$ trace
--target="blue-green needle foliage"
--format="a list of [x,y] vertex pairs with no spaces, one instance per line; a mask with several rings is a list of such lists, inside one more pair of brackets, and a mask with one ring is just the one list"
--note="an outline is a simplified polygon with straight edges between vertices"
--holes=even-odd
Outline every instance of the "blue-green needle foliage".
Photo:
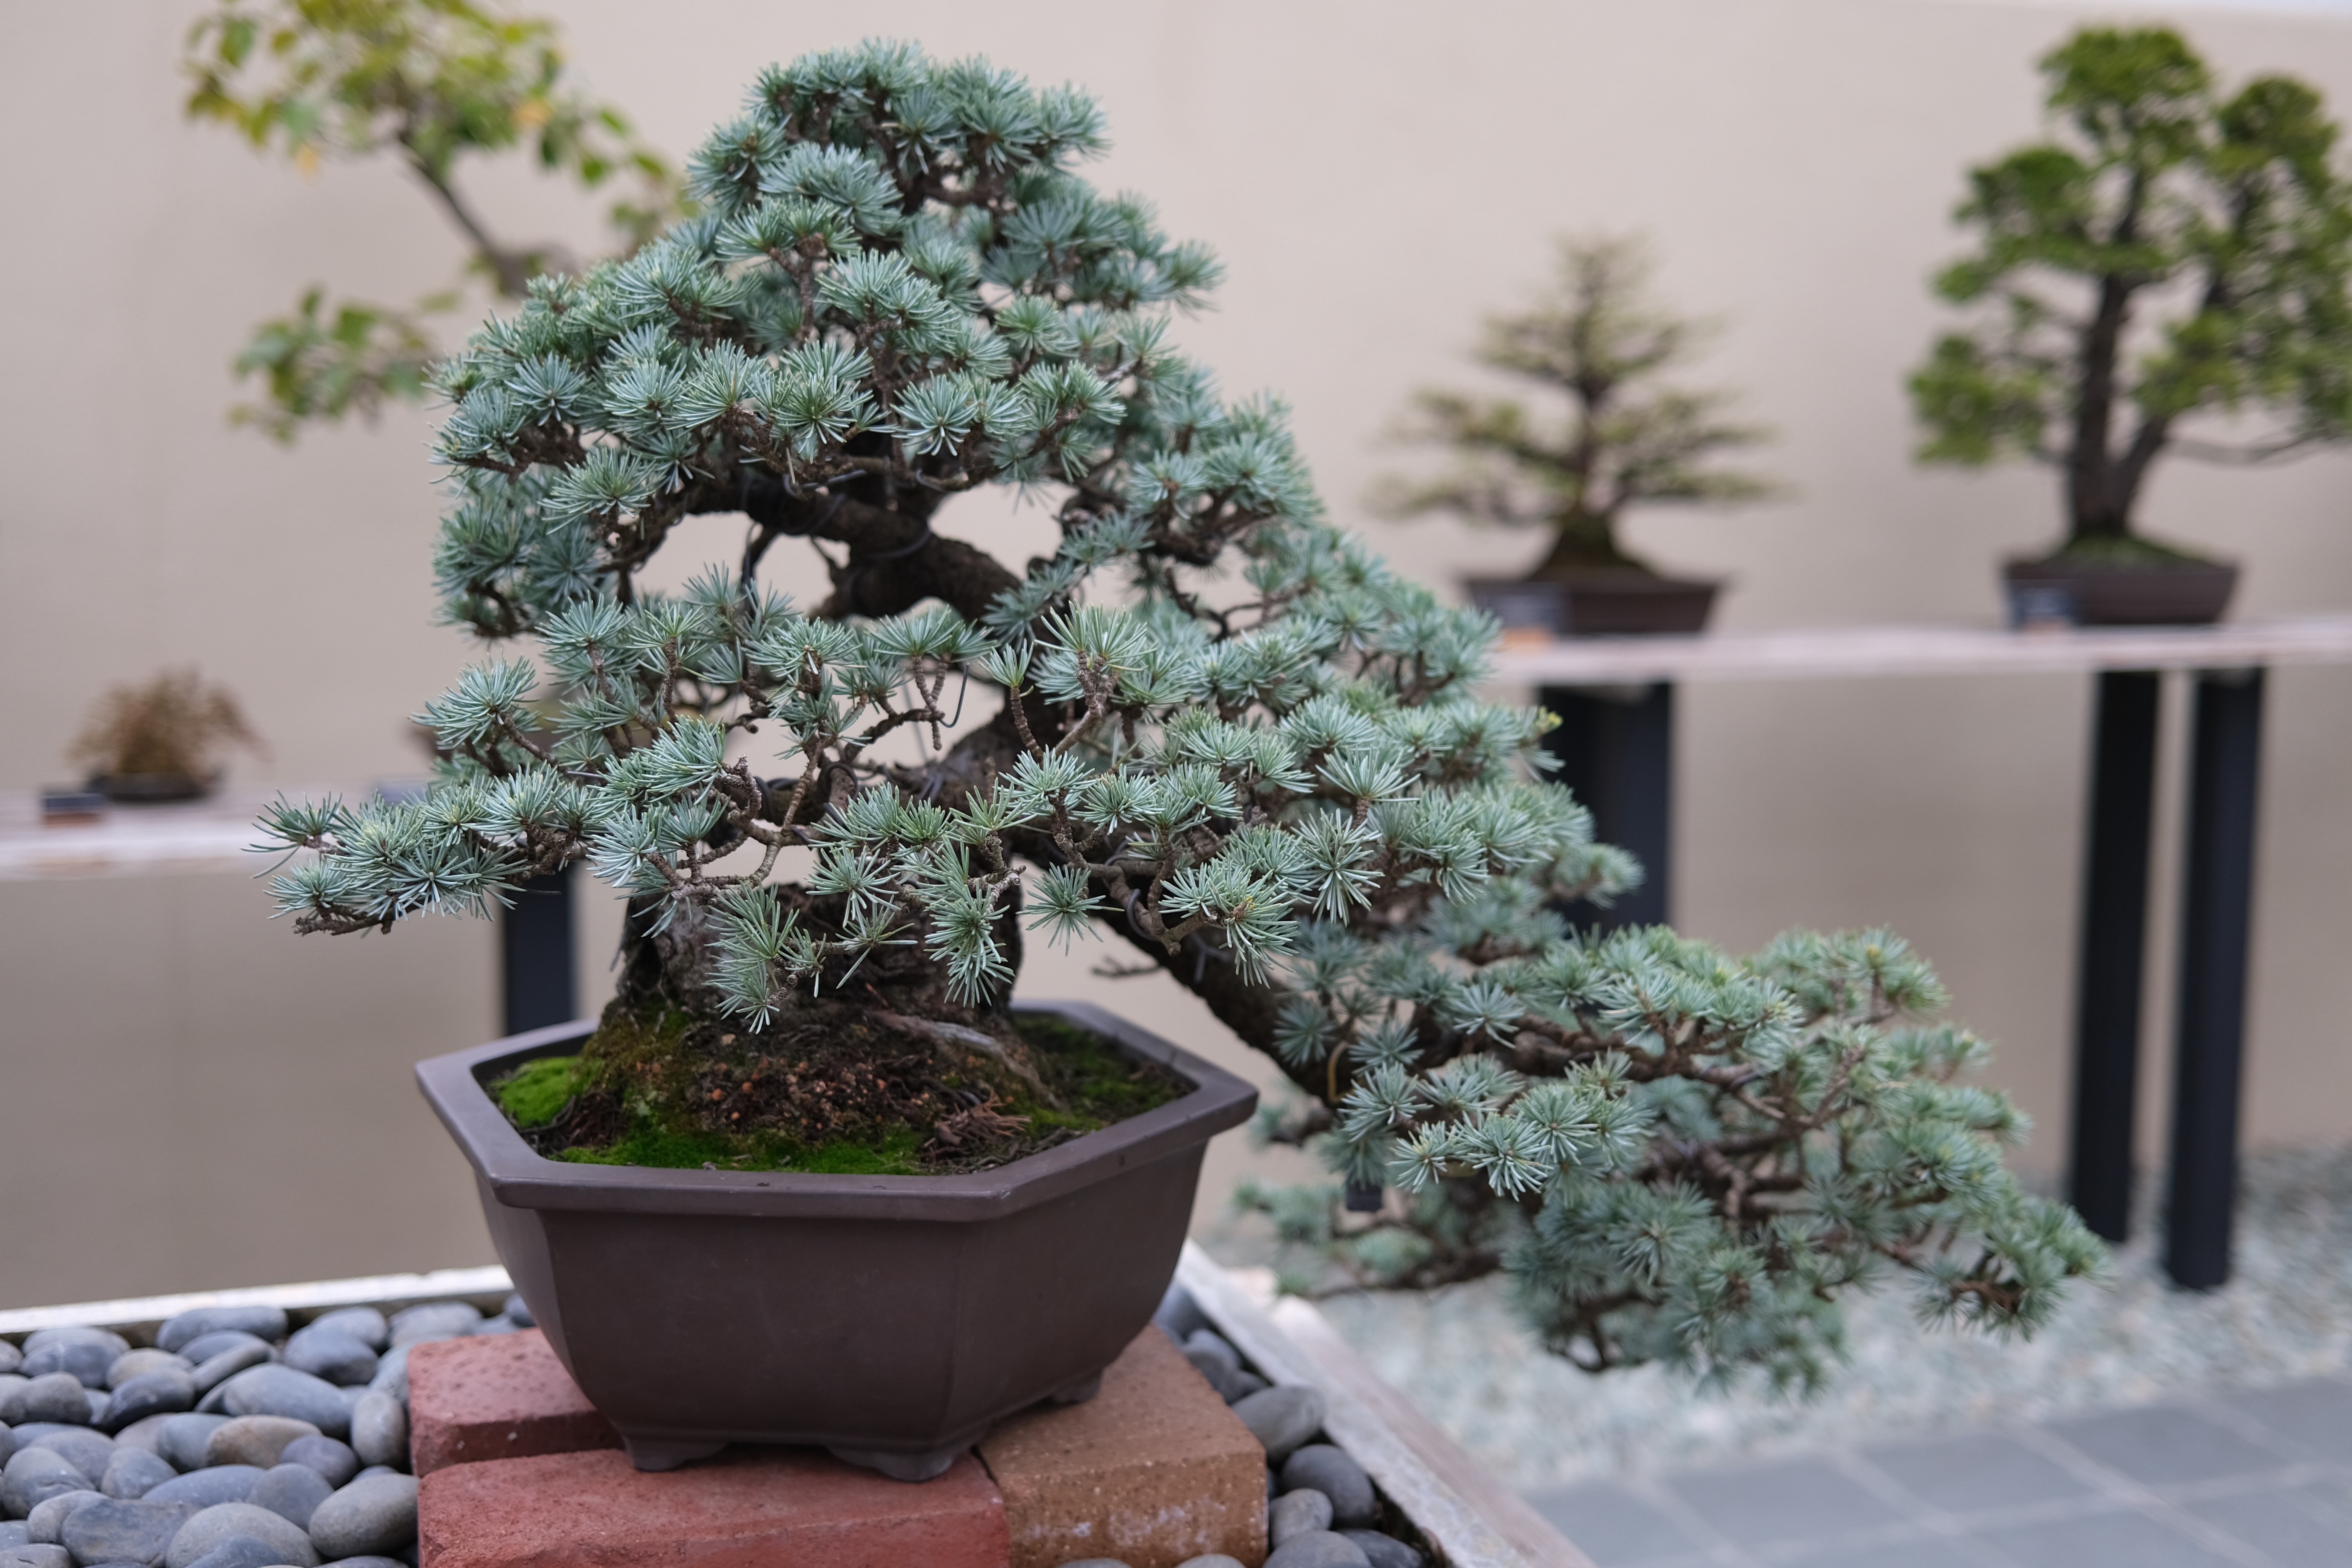
[[[545,279],[441,371],[450,501],[435,563],[450,617],[524,651],[473,669],[424,714],[450,761],[426,799],[278,806],[264,826],[303,856],[276,884],[299,930],[362,931],[422,910],[487,909],[525,878],[580,861],[634,900],[623,985],[740,1031],[785,1027],[799,1011],[877,996],[899,1016],[986,1027],[1017,972],[1024,932],[1058,942],[1108,935],[1148,954],[1338,1115],[1320,1142],[1358,1182],[1456,1194],[1562,1341],[1587,1332],[1604,1361],[1663,1353],[1770,1360],[1826,1341],[1829,1289],[1888,1261],[1926,1269],[1949,1311],[2025,1325],[2096,1252],[2064,1211],[2021,1196],[1991,1149],[2015,1119],[1996,1097],[1948,1086],[1957,1037],[1897,1024],[1932,988],[1898,944],[1805,940],[1742,964],[1657,932],[1597,944],[1571,936],[1552,904],[1623,889],[1639,873],[1532,764],[1544,715],[1477,700],[1494,626],[1402,579],[1324,519],[1276,404],[1226,402],[1166,331],[1217,276],[1204,249],[1166,238],[1140,199],[1101,195],[1071,171],[1104,142],[1095,105],[988,68],[875,44],[772,69],[692,163],[704,215],[579,279]],[[1063,542],[1019,574],[931,525],[958,492],[1017,484],[1053,507]],[[746,547],[673,596],[644,592],[639,571],[688,515],[745,513]],[[832,596],[803,611],[759,584],[757,567],[779,538],[831,543]]]
[[[2071,531],[2063,554],[2124,559],[2174,553],[2132,533],[2134,513],[2155,461],[2167,453],[2242,464],[2284,458],[2352,437],[2352,189],[2338,163],[2338,128],[2315,89],[2285,75],[2261,75],[2226,96],[2190,44],[2172,29],[2087,27],[2042,59],[2054,135],[1972,170],[1958,218],[1979,237],[1979,247],[1937,276],[1937,292],[1971,315],[1965,327],[1942,335],[1909,383],[1927,461],[1973,466],[2021,456],[2063,470]],[[2195,425],[2198,416],[2236,418],[2241,440],[2217,440]]]

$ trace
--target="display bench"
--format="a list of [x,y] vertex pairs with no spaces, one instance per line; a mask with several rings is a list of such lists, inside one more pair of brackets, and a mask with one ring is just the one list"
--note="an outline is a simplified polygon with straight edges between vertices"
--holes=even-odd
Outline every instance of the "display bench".
[[1618,921],[1664,921],[1672,853],[1673,700],[1679,682],[2053,674],[2095,677],[2077,971],[2069,1197],[2096,1232],[2118,1241],[2127,1233],[2160,682],[2171,671],[2193,682],[2167,1226],[2167,1269],[2180,1285],[2211,1289],[2229,1279],[2265,670],[2273,666],[2352,664],[2352,616],[2336,616],[2199,627],[1997,629],[1929,626],[1841,627],[1648,637],[1570,639],[1504,649],[1495,666],[1497,683],[1530,689],[1563,721],[1546,742],[1561,762],[1560,776],[1592,808],[1602,837],[1633,851],[1648,869],[1651,882],[1613,916]]

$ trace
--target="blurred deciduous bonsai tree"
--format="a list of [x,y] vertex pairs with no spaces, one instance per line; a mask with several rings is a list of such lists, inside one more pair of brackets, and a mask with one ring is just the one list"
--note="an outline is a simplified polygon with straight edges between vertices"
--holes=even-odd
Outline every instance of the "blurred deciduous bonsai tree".
[[[1101,194],[1074,170],[1105,144],[1096,105],[987,66],[878,43],[773,67],[690,163],[702,211],[625,260],[541,279],[437,371],[449,501],[435,563],[448,616],[511,648],[426,708],[450,761],[425,800],[278,804],[263,826],[299,858],[275,889],[302,931],[365,932],[430,910],[480,911],[530,877],[581,860],[631,897],[618,995],[583,1059],[628,1089],[613,1116],[649,1114],[641,1088],[677,1063],[695,1092],[664,1103],[703,1138],[733,1137],[743,1055],[793,1063],[804,1040],[867,1041],[878,1062],[931,1050],[1018,1077],[1029,1050],[1004,1011],[1030,932],[1126,942],[1276,1061],[1320,1110],[1309,1137],[1349,1184],[1401,1188],[1422,1224],[1385,1255],[1435,1276],[1510,1268],[1545,1331],[1595,1366],[1654,1356],[1807,1374],[1836,1343],[1835,1290],[1893,1266],[1917,1270],[1939,1311],[2029,1328],[2100,1251],[2065,1209],[2021,1193],[1996,1149],[2021,1123],[2000,1097],[1952,1080],[1976,1045],[1928,1018],[1941,999],[1920,961],[1885,936],[1794,936],[1748,960],[1654,929],[1580,940],[1552,905],[1625,885],[1627,858],[1592,841],[1589,815],[1531,764],[1543,717],[1478,697],[1494,626],[1398,575],[1326,519],[1276,403],[1227,400],[1168,337],[1171,314],[1204,300],[1220,269],[1205,248],[1167,237],[1140,197]],[[1052,505],[1060,543],[1017,570],[941,529],[960,494],[1023,485]],[[648,592],[643,570],[693,516],[740,513],[744,542],[675,595]],[[798,608],[758,579],[771,548],[791,540],[833,552],[829,596]]]
[[163,672],[146,682],[111,687],[94,708],[71,750],[71,757],[89,770],[94,786],[117,798],[153,799],[183,798],[205,793],[216,783],[227,751],[236,746],[258,752],[263,747],[228,689],[205,681],[194,668]]
[[[678,213],[679,183],[663,160],[640,142],[619,110],[580,96],[567,82],[552,22],[504,16],[468,0],[223,0],[190,29],[184,63],[195,84],[185,104],[189,116],[234,127],[259,149],[282,153],[308,174],[327,160],[395,156],[463,235],[470,251],[467,270],[507,301],[520,300],[531,277],[573,265],[553,245],[522,246],[498,237],[459,187],[459,163],[469,156],[530,151],[541,166],[594,190],[625,178],[634,188],[610,208],[611,223],[632,249]],[[304,423],[372,413],[385,400],[419,399],[435,352],[421,318],[457,307],[462,289],[433,292],[408,308],[328,299],[324,288],[310,288],[291,315],[262,323],[236,363],[238,373],[264,377],[265,397],[234,416],[289,441]]]
[[[1958,219],[1979,235],[1978,249],[1937,276],[1937,293],[1975,314],[1970,326],[1943,335],[1910,382],[1927,461],[1972,466],[2025,455],[2063,471],[2069,532],[2053,557],[2126,563],[2181,558],[2182,552],[2135,534],[2132,521],[2153,464],[2165,452],[2223,462],[2259,464],[2344,439],[2352,426],[2352,195],[2334,161],[2338,131],[2315,89],[2284,76],[2260,76],[2225,98],[2202,58],[2172,29],[2084,28],[2041,61],[2058,134],[1972,170]],[[2196,430],[2197,416],[2222,416],[2227,428]]]
[[1391,483],[1380,497],[1385,510],[1402,516],[1443,511],[1484,523],[1550,531],[1550,548],[1529,577],[1565,582],[1596,574],[1654,574],[1651,565],[1624,552],[1616,525],[1628,508],[1653,503],[1729,504],[1763,499],[1774,491],[1770,481],[1722,464],[1721,454],[1761,442],[1769,432],[1723,417],[1732,395],[1664,385],[1663,374],[1693,357],[1706,327],[1658,308],[1647,296],[1652,265],[1637,240],[1616,237],[1561,243],[1557,285],[1526,310],[1488,318],[1477,361],[1542,388],[1552,408],[1532,413],[1523,402],[1434,389],[1420,393],[1410,437],[1454,450],[1455,468],[1432,481]]

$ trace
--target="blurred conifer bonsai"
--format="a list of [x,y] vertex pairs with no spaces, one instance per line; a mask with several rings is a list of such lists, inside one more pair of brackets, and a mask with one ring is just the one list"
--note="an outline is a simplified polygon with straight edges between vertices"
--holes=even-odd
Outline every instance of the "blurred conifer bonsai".
[[1975,467],[2021,455],[2062,471],[2068,533],[2047,560],[2095,566],[2179,566],[2200,558],[2137,532],[2134,522],[2153,465],[2166,453],[2237,465],[2276,461],[2352,434],[2352,195],[2335,162],[2338,131],[2315,89],[2285,76],[2259,76],[2226,97],[2189,43],[2172,29],[2085,27],[2042,59],[2056,134],[1974,169],[1957,219],[1978,234],[1978,248],[1937,275],[1938,295],[1974,312],[1971,325],[1942,335],[1909,383],[1927,462]]
[[[531,277],[576,266],[554,245],[518,246],[499,238],[458,185],[462,160],[529,149],[541,167],[593,191],[626,176],[635,188],[611,206],[609,219],[631,250],[679,214],[679,180],[615,108],[583,98],[568,83],[552,22],[508,16],[464,0],[220,0],[189,30],[184,65],[194,84],[184,107],[191,119],[215,121],[243,133],[257,150],[280,152],[309,175],[326,160],[395,156],[463,236],[470,252],[466,272],[506,301],[520,301]],[[348,300],[331,304],[322,287],[307,289],[292,315],[261,323],[235,367],[264,380],[262,401],[236,409],[232,417],[289,442],[304,424],[373,414],[386,401],[419,401],[436,353],[422,318],[458,308],[465,279],[404,308]]]
[[[1139,197],[1103,195],[1072,170],[1106,143],[1095,103],[988,67],[878,43],[772,68],[690,163],[700,211],[626,260],[541,279],[437,372],[449,504],[434,561],[448,616],[514,652],[476,668],[426,711],[451,761],[422,801],[278,804],[263,826],[298,857],[275,890],[302,931],[383,931],[425,911],[483,911],[529,877],[580,861],[631,897],[618,996],[583,1060],[654,1078],[683,1060],[696,1093],[662,1110],[625,1095],[613,1115],[671,1114],[698,1136],[726,1137],[742,1057],[792,1062],[816,1037],[867,1042],[872,1063],[931,1050],[1011,1085],[1036,1058],[1004,1011],[1029,933],[1126,943],[1279,1064],[1316,1109],[1297,1130],[1348,1184],[1396,1190],[1367,1251],[1399,1282],[1509,1269],[1544,1331],[1594,1366],[1654,1357],[1811,1376],[1837,1343],[1836,1292],[1894,1267],[1916,1271],[1937,1311],[2000,1328],[2031,1328],[2101,1252],[2067,1210],[2022,1193],[1997,1152],[2022,1125],[2000,1096],[1955,1081],[1980,1047],[1932,1016],[1942,998],[1924,963],[1887,935],[1791,936],[1748,960],[1654,929],[1579,939],[1553,905],[1624,887],[1636,870],[1533,763],[1542,715],[1478,699],[1494,627],[1402,578],[1325,518],[1276,403],[1225,400],[1168,332],[1219,277],[1209,251],[1166,237]],[[1059,548],[1017,570],[941,529],[954,496],[992,485],[1025,485],[1054,505]],[[678,594],[649,592],[645,569],[689,518],[740,514],[743,543]],[[797,608],[759,580],[772,547],[790,540],[827,553],[830,595]]]

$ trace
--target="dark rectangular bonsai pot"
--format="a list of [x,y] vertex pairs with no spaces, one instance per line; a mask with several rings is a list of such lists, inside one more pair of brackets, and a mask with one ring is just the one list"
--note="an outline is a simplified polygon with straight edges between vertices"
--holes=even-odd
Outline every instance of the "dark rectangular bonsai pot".
[[820,1446],[906,1479],[937,1473],[1000,1419],[1045,1399],[1080,1400],[1150,1318],[1176,1268],[1207,1140],[1249,1117],[1257,1095],[1247,1082],[1101,1009],[1077,1002],[1034,1005],[1110,1039],[1130,1056],[1162,1064],[1195,1087],[1179,1100],[1042,1152],[978,1173],[940,1176],[864,1176],[609,1166],[546,1161],[529,1149],[484,1088],[488,1081],[530,1058],[574,1052],[593,1028],[583,1020],[430,1059],[416,1068],[422,1090],[471,1163],[494,1245],[553,1350],[642,1468],[668,1468],[734,1441]]

